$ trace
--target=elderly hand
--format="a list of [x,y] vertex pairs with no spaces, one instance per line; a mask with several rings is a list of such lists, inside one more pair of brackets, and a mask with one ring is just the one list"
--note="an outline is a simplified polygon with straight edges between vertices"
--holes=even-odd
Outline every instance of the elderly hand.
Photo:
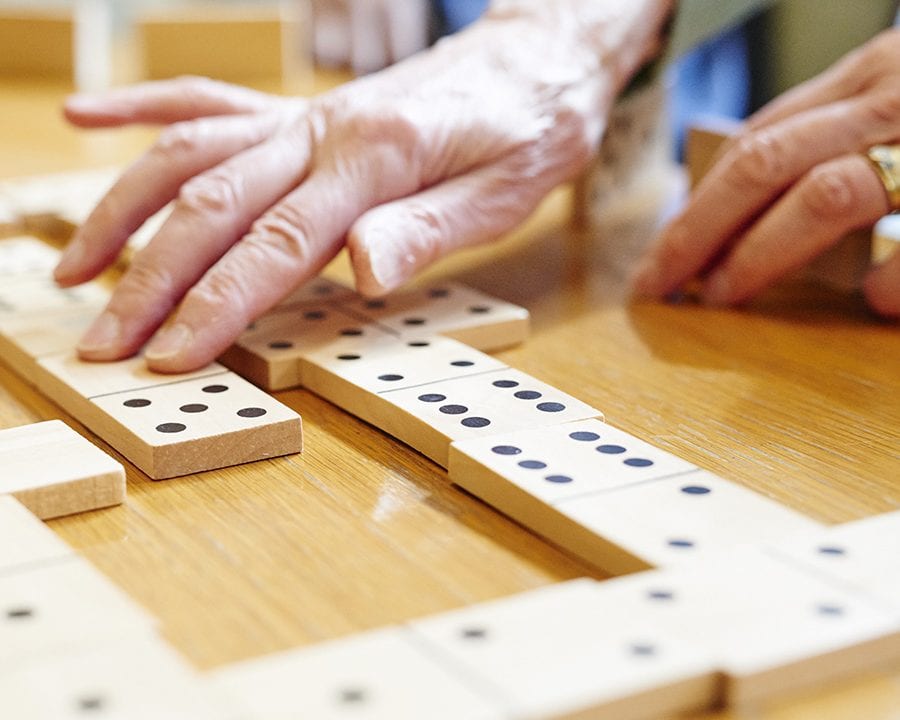
[[202,366],[226,349],[248,324],[321,269],[347,241],[359,291],[376,296],[397,287],[426,264],[457,248],[493,239],[523,220],[550,189],[578,173],[597,146],[612,99],[637,69],[656,52],[670,0],[557,0],[497,2],[486,18],[429,51],[307,102],[284,100],[205,80],[186,79],[140,85],[97,96],[75,96],[65,106],[68,119],[83,126],[105,126],[141,122],[171,123],[148,153],[129,168],[76,234],[56,270],[57,283],[68,286],[89,280],[112,262],[130,234],[149,216],[177,196],[174,212],[121,279],[107,307],[81,340],[78,353],[88,360],[113,360],[135,353],[156,333],[143,352],[151,369],[176,373]]
[[313,0],[311,5],[313,43],[316,60],[324,65],[339,66],[350,65],[357,74],[364,74],[378,70],[413,54],[427,47],[429,36],[429,0]]
[[[785,274],[807,263],[850,231],[869,226],[891,210],[884,186],[864,154],[872,145],[900,143],[900,30],[887,31],[843,59],[828,71],[779,98],[754,116],[702,181],[682,213],[667,227],[638,267],[634,280],[636,294],[663,298],[697,276],[705,276],[703,299],[712,305],[730,305],[749,300]],[[871,308],[886,316],[900,316],[900,252],[890,260],[868,272],[863,289]]]

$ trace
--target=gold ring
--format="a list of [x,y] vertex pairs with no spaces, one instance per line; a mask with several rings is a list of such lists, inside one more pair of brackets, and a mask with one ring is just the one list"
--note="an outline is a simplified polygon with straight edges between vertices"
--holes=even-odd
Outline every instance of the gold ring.
[[900,210],[900,145],[889,146],[885,145],[877,145],[872,147],[866,152],[866,156],[875,170],[885,189],[890,206],[892,211]]

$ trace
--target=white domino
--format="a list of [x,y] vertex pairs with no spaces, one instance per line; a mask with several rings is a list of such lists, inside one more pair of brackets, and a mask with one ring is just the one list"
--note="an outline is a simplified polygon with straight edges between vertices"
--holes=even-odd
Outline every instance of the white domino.
[[74,554],[71,548],[59,539],[56,534],[11,495],[0,495],[0,576],[28,570],[38,565],[51,563],[70,557]]
[[411,628],[451,666],[494,691],[517,719],[558,718],[606,718],[618,720],[647,719],[711,707],[716,696],[716,673],[711,658],[700,643],[689,642],[655,626],[648,617],[619,602],[606,600],[602,585],[587,579],[552,586],[411,623]]
[[362,720],[399,720],[403,718],[427,718],[431,720],[502,720],[512,719],[497,701],[477,683],[474,688],[420,646],[407,629],[393,627],[232,665],[213,674],[210,682],[218,692],[231,698],[244,717],[271,720],[291,720],[298,718],[333,720],[350,717]]

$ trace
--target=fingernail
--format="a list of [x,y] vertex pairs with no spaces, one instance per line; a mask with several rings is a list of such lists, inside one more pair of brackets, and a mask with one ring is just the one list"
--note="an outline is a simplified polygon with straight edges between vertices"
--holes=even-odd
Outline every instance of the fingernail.
[[732,284],[728,276],[722,271],[711,276],[704,287],[703,294],[703,300],[705,304],[713,306],[723,306],[729,304],[732,296]]
[[371,275],[384,292],[393,290],[407,280],[410,274],[410,270],[415,266],[415,257],[411,254],[398,253],[396,246],[377,231],[366,235],[365,242]]
[[57,265],[54,270],[54,278],[58,281],[63,281],[69,279],[79,269],[85,254],[85,248],[84,243],[74,238],[66,247]]
[[82,337],[76,348],[82,352],[93,352],[105,350],[116,345],[121,337],[121,322],[115,314],[105,311],[93,323]]
[[193,338],[193,330],[184,323],[177,323],[160,330],[153,338],[145,350],[145,358],[149,360],[156,360],[167,359],[177,355],[189,345]]

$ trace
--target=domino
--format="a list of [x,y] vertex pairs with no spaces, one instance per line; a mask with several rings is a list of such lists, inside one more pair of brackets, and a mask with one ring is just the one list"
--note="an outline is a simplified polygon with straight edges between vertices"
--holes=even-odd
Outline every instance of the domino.
[[93,647],[121,642],[127,637],[147,637],[154,631],[154,622],[146,612],[135,604],[88,563],[75,556],[48,565],[32,567],[26,572],[0,575],[0,677],[5,677],[15,668],[38,667],[51,658]]
[[175,375],[159,375],[148,371],[139,357],[114,363],[93,364],[81,361],[68,354],[41,358],[36,366],[37,385],[45,394],[116,448],[151,478],[163,479],[302,451],[302,427],[299,415],[235,374],[214,363],[197,372]]
[[686,641],[653,625],[652,621],[621,602],[609,601],[603,585],[584,579],[560,584],[410,623],[411,628],[444,662],[494,690],[515,718],[526,720],[542,718],[569,719],[582,718],[633,720],[654,718],[710,708],[717,694],[717,677],[712,660],[700,643]]
[[473,685],[463,676],[424,649],[406,628],[390,627],[342,639],[229,666],[212,674],[210,680],[212,687],[223,696],[228,696],[245,717],[285,720],[302,717],[329,720],[350,717],[366,720],[398,720],[402,718],[428,718],[432,720],[506,720],[512,718],[487,688],[477,681]]
[[697,468],[693,465],[596,419],[456,442],[450,447],[449,478],[456,484],[541,535],[605,571],[620,574],[694,559],[699,554],[765,538],[775,538],[818,526],[813,521],[781,505]]
[[7,197],[0,190],[0,239],[20,234],[23,229],[17,212],[11,199]]
[[[362,322],[358,317],[343,312],[340,307],[308,300],[292,300],[286,310],[273,312],[255,321],[218,360],[260,387],[272,391],[301,386],[301,359],[306,353],[332,345],[340,345],[342,353],[358,353],[375,342],[396,343],[394,336],[374,324]],[[315,283],[313,287],[330,289],[332,285]]]
[[870,603],[866,598],[803,572],[754,548],[739,548],[671,569],[646,572],[601,583],[600,592],[636,616],[643,617],[650,627],[668,632],[685,643],[706,647],[723,676],[722,699],[738,711],[798,692],[826,686],[832,681],[860,674],[896,660],[900,652],[900,628],[897,618]]
[[21,720],[81,720],[86,717],[132,718],[136,720],[156,720],[163,718],[175,720],[226,720],[232,717],[210,692],[200,677],[180,656],[159,640],[149,637],[126,637],[111,643],[105,643],[43,659],[39,663],[14,668],[0,675],[0,715]]
[[487,352],[503,349],[523,342],[528,337],[530,318],[528,311],[521,307],[499,300],[479,291],[449,281],[376,299],[365,299],[357,296],[343,301],[342,306],[349,311],[389,329],[402,338],[418,339],[429,335],[442,335]]
[[[472,359],[475,351],[469,350],[462,360],[467,365],[457,368],[457,354],[445,355],[442,361],[428,361],[426,368],[442,365],[443,379],[422,383],[420,365],[411,361],[413,354],[405,351],[394,358],[379,357],[376,371],[362,377],[353,360],[347,361],[347,371],[330,360],[306,358],[303,370],[304,384],[311,390],[416,449],[443,467],[447,467],[450,444],[457,440],[499,434],[515,430],[544,427],[586,418],[603,417],[600,411],[521,372],[504,367],[490,367],[498,362],[486,355],[477,360]],[[458,347],[445,340],[435,347]],[[400,379],[385,382],[382,377],[396,377]],[[407,367],[412,370],[411,379],[407,377]],[[372,382],[391,386],[382,388]],[[488,369],[476,372],[482,365]]]
[[801,534],[769,547],[770,553],[866,596],[900,619],[900,510],[828,528]]
[[16,572],[26,571],[34,566],[50,563],[70,557],[74,554],[71,548],[63,542],[22,504],[11,495],[0,495],[0,576]]
[[121,465],[61,421],[54,420],[0,431],[0,465],[3,469],[0,479],[0,495],[12,495],[39,518],[47,519],[123,503],[125,496],[125,473]]

